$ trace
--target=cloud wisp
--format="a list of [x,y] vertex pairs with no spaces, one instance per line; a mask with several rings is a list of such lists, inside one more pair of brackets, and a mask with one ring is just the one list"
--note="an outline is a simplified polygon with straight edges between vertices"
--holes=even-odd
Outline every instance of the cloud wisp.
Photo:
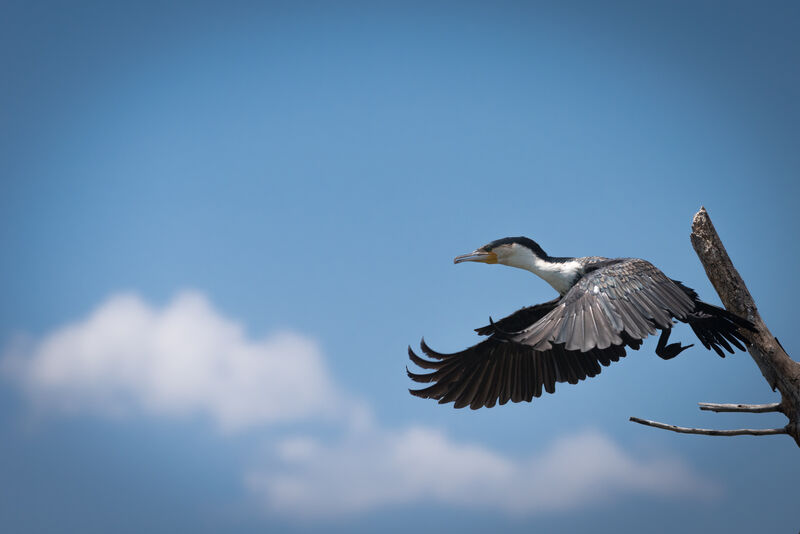
[[276,456],[282,462],[279,469],[252,470],[245,481],[272,512],[296,517],[349,515],[376,508],[396,504],[437,502],[463,508],[501,511],[514,516],[577,509],[605,504],[617,497],[634,493],[668,496],[708,498],[720,494],[717,486],[692,472],[685,463],[674,457],[641,459],[630,456],[604,434],[589,430],[556,439],[541,453],[521,458],[506,456],[477,445],[457,443],[438,430],[420,426],[397,431],[373,428],[368,431],[350,435],[337,444],[322,443],[309,436],[286,438],[276,446]]
[[[641,493],[682,497],[713,496],[720,490],[677,458],[635,458],[599,431],[585,431],[555,439],[544,451],[525,457],[508,456],[480,445],[455,442],[442,431],[422,426],[395,428],[375,424],[365,404],[337,387],[316,344],[302,335],[283,332],[259,340],[249,338],[240,324],[220,314],[200,292],[182,292],[162,308],[153,307],[134,294],[113,295],[84,319],[58,329],[26,347],[5,353],[1,366],[39,409],[56,412],[118,416],[134,412],[156,417],[208,417],[221,431],[232,432],[284,423],[270,432],[272,443],[267,460],[244,473],[243,481],[268,512],[292,518],[325,518],[354,514],[394,505],[435,502],[451,506],[493,510],[512,515],[562,511],[607,502],[620,494]],[[326,421],[326,439],[309,432],[292,436],[291,422]],[[339,431],[331,439],[331,423]]]
[[83,320],[56,330],[21,354],[7,356],[4,361],[5,370],[17,379],[38,407],[63,411],[123,414],[137,411],[158,416],[208,415],[224,431],[273,423],[336,415],[348,410],[346,399],[331,381],[320,351],[313,341],[291,332],[278,333],[262,340],[248,339],[240,325],[218,313],[201,293],[185,292],[178,295],[162,309],[154,308],[132,293],[112,296]]

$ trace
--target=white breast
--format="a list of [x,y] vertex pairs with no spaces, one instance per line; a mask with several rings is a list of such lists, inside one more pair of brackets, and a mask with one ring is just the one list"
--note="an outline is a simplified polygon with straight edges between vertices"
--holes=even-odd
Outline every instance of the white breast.
[[580,271],[581,265],[577,261],[563,262],[549,262],[536,258],[534,268],[529,270],[542,278],[552,286],[557,291],[563,295],[571,288]]

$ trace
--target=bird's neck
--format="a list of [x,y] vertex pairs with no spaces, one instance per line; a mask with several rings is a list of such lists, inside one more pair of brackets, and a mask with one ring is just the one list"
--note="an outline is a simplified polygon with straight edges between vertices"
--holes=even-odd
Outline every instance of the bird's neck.
[[559,294],[564,295],[574,284],[580,275],[582,268],[581,263],[572,258],[561,258],[541,257],[530,252],[515,255],[508,264],[511,266],[527,270],[538,276],[550,284]]

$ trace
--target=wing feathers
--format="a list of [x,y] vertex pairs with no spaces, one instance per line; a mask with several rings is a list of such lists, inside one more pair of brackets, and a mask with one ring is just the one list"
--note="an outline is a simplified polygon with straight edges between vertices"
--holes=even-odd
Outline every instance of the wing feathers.
[[408,350],[409,357],[413,363],[422,368],[427,369],[438,369],[440,364],[437,362],[431,362],[423,359],[416,355],[413,351],[409,345]]
[[490,338],[464,351],[448,355],[434,351],[426,345],[423,351],[426,355],[437,354],[445,357],[437,361],[424,360],[409,349],[409,356],[415,364],[423,363],[430,373],[417,373],[406,370],[409,377],[417,383],[433,383],[428,387],[410,390],[413,395],[425,398],[433,398],[442,404],[452,402],[456,408],[469,407],[474,409],[512,402],[530,401],[544,392],[553,393],[557,382],[567,382],[573,384],[600,373],[601,367],[619,359],[626,352],[622,346],[613,346],[605,350],[594,349],[588,352],[566,351],[563,345],[556,345],[549,351],[536,351],[527,346]]
[[662,272],[644,260],[634,259],[624,259],[595,263],[589,270],[563,297],[560,302],[538,321],[509,337],[513,341],[531,346],[537,350],[548,350],[555,344],[564,343],[566,350],[578,350],[585,352],[594,348],[603,349],[623,343],[623,332],[633,339],[640,340],[655,333],[657,328],[671,328],[673,317],[683,320],[694,308],[694,303],[683,286],[666,277]]

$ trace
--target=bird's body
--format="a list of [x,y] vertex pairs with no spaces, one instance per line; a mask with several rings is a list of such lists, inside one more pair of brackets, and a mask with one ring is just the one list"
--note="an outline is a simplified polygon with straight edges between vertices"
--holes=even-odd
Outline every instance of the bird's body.
[[410,391],[417,396],[436,399],[441,403],[454,402],[455,407],[491,407],[498,403],[528,401],[541,395],[542,388],[552,394],[556,382],[575,382],[600,373],[601,367],[626,355],[626,348],[639,349],[644,338],[662,330],[655,354],[668,360],[693,345],[667,344],[674,319],[689,324],[703,345],[724,357],[723,349],[733,353],[732,346],[744,350],[741,328],[752,329],[751,323],[723,309],[701,301],[693,290],[668,277],[647,261],[635,258],[610,259],[601,257],[550,257],[532,240],[522,237],[501,239],[455,259],[456,264],[466,261],[502,264],[528,270],[544,279],[560,294],[552,301],[521,309],[504,319],[475,330],[487,339],[461,352],[449,354],[435,352],[422,342],[422,352],[433,360],[420,359],[409,347],[409,356],[418,366],[434,370],[428,374],[407,373],[416,382],[435,382],[430,387]]

